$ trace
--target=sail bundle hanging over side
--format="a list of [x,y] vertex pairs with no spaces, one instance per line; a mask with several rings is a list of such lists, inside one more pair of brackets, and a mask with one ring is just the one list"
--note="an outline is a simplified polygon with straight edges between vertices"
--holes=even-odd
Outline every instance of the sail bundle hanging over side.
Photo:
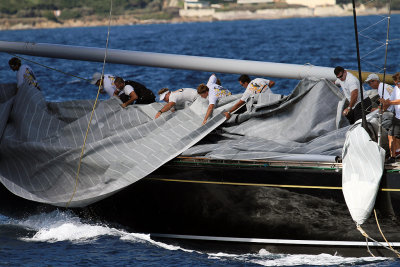
[[361,124],[356,124],[348,131],[343,150],[342,188],[345,200],[353,220],[360,225],[364,223],[369,217],[374,206],[379,187],[380,181],[384,170],[385,150],[372,140]]

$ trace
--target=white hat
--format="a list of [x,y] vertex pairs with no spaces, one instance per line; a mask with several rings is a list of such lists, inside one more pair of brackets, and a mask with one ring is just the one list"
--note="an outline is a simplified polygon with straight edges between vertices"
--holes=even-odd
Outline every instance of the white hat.
[[160,101],[163,101],[166,95],[169,91],[166,91],[160,95],[159,98]]
[[367,83],[370,81],[375,80],[379,81],[379,76],[377,74],[373,73],[371,73],[367,78],[365,81]]
[[101,73],[97,72],[95,74],[94,72],[92,79],[90,83],[92,84],[96,84],[97,81],[101,79]]

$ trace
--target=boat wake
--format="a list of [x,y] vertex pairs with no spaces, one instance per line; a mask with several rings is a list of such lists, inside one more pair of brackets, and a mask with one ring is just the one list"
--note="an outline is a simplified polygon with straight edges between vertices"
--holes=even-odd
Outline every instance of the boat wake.
[[244,254],[240,255],[220,253],[213,254],[209,254],[209,258],[213,259],[234,261],[251,263],[263,266],[327,266],[350,265],[354,266],[377,263],[390,260],[391,259],[380,257],[363,257],[359,258],[351,257],[344,257],[326,254],[312,255],[306,255],[298,254],[294,255],[286,254],[273,254],[263,249],[261,249],[258,254]]
[[118,239],[122,242],[131,242],[137,244],[141,243],[147,246],[152,246],[171,251],[180,251],[184,253],[193,253],[204,256],[211,260],[241,264],[245,263],[263,266],[289,266],[312,265],[316,266],[339,265],[347,264],[356,265],[372,264],[384,261],[392,260],[388,258],[376,257],[351,258],[325,254],[315,255],[304,255],[272,254],[262,248],[259,253],[247,254],[205,253],[193,250],[185,249],[179,246],[170,245],[165,243],[152,240],[149,234],[133,233],[111,227],[104,224],[85,222],[80,218],[71,212],[58,210],[48,213],[42,213],[30,216],[24,219],[15,219],[9,218],[0,214],[0,233],[10,229],[19,229],[18,233],[25,233],[22,235],[20,234],[15,237],[24,242],[42,242],[53,243],[65,241],[75,244],[85,244],[90,243],[105,237],[113,237]]

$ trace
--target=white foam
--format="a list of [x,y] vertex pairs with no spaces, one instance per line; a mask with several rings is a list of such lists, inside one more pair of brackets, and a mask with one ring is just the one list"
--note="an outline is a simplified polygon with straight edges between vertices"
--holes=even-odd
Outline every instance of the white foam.
[[359,264],[369,262],[374,262],[385,261],[389,258],[379,257],[360,257],[362,258],[336,256],[328,254],[310,255],[303,255],[277,254],[273,254],[269,252],[264,249],[261,249],[258,254],[243,254],[239,255],[235,254],[217,253],[212,253],[208,254],[210,259],[228,260],[235,260],[241,262],[249,262],[263,266],[299,266],[303,265],[324,266],[332,265],[353,264]]
[[47,242],[69,241],[75,243],[90,242],[102,236],[112,236],[119,237],[122,241],[132,242],[149,243],[164,249],[171,250],[181,250],[187,252],[193,252],[193,250],[187,250],[177,246],[170,245],[152,240],[149,234],[131,233],[113,228],[103,225],[83,223],[80,218],[70,212],[54,211],[50,213],[42,213],[37,215],[33,215],[23,220],[14,220],[12,223],[37,231],[33,237],[26,238],[22,238],[23,241]]
[[[149,234],[136,233],[132,233],[107,226],[82,222],[80,218],[70,212],[55,211],[50,213],[44,213],[31,216],[23,220],[13,220],[0,214],[0,222],[4,222],[14,224],[37,231],[33,237],[21,238],[25,241],[46,242],[51,242],[68,241],[74,243],[84,243],[91,242],[103,236],[113,236],[125,242],[145,243],[153,245],[163,249],[174,251],[178,250],[190,253],[200,253],[202,252],[184,249],[178,246],[171,245],[152,240]],[[359,264],[373,262],[387,261],[389,258],[376,257],[350,258],[346,257],[334,256],[328,254],[312,255],[303,255],[273,254],[262,248],[257,254],[247,254],[209,253],[208,258],[222,261],[231,260],[246,263],[251,263],[263,266],[282,266],[317,265],[321,266],[351,264]]]

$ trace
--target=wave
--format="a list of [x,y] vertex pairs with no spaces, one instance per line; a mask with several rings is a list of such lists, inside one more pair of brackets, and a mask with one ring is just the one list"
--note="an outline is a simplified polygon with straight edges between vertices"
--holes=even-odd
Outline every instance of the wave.
[[206,258],[220,262],[257,265],[262,266],[292,266],[311,265],[315,266],[342,265],[360,265],[381,263],[392,259],[380,257],[364,257],[360,258],[336,256],[327,254],[313,255],[304,255],[274,254],[262,249],[257,253],[240,254],[218,253],[204,253],[199,251],[191,250],[157,241],[151,239],[149,234],[137,233],[132,233],[103,224],[85,222],[72,212],[58,210],[48,213],[42,213],[30,216],[24,219],[15,219],[9,218],[0,214],[0,232],[5,229],[18,229],[19,233],[24,233],[23,237],[19,234],[14,237],[25,242],[43,242],[52,243],[66,241],[75,244],[90,243],[104,237],[113,237],[118,239],[122,242],[128,242],[148,244],[163,249],[171,251],[181,251],[181,253],[193,253],[205,256]]
[[296,254],[297,255],[289,254],[274,254],[269,252],[262,248],[259,253],[251,254],[241,254],[209,253],[209,258],[213,259],[234,261],[251,263],[263,266],[326,266],[349,265],[362,265],[374,263],[379,263],[390,259],[383,257],[344,257],[327,254],[312,255]]

